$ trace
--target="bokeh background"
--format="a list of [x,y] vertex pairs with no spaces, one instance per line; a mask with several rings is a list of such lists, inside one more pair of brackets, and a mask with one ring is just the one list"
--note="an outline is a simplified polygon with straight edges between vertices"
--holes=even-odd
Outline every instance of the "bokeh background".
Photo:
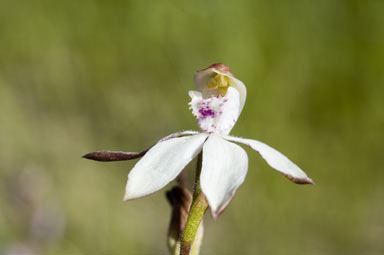
[[2,0],[0,12],[0,254],[12,255],[167,254],[166,236],[170,213],[164,194],[172,185],[144,199],[122,203],[127,175],[135,162],[100,163],[80,158],[87,152],[105,149],[131,151],[141,151],[172,132],[198,128],[188,108],[188,90],[194,88],[193,72],[217,62],[225,62],[248,87],[248,99],[241,116],[231,134],[261,140],[283,152],[306,171],[316,182],[315,186],[293,184],[271,169],[254,151],[247,149],[250,161],[247,179],[224,214],[216,222],[207,214],[205,220],[205,236],[201,254],[270,254],[274,255],[327,254],[383,254],[384,250],[384,23],[384,0],[326,0],[318,1],[296,0],[290,1],[278,0],[198,1],[175,0],[156,1],[90,0],[77,1],[19,0]]

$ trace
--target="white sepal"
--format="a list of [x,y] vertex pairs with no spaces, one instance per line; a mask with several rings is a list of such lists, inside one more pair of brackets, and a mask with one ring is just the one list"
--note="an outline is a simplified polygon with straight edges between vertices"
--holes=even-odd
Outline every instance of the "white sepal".
[[273,168],[279,172],[292,181],[299,184],[315,184],[306,174],[303,170],[302,170],[285,156],[281,153],[273,148],[261,142],[256,140],[240,138],[229,136],[225,136],[224,138],[230,141],[241,143],[250,147],[259,153],[266,162]]
[[212,133],[203,146],[203,155],[202,170],[200,178],[201,186],[202,190],[206,197],[210,207],[213,217],[217,218],[231,200],[239,186],[243,183],[248,169],[248,158],[246,152],[239,146],[233,143],[228,142],[218,135]]
[[138,163],[137,163],[129,174],[124,199],[127,200],[139,198],[148,195],[161,189],[171,181],[176,178],[183,169],[201,150],[204,142],[208,134],[202,133],[197,135],[175,138],[160,142],[153,146]]

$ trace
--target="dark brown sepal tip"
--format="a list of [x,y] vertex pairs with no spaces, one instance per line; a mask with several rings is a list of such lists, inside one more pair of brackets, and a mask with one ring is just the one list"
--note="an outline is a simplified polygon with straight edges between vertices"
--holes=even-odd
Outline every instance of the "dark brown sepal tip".
[[290,175],[282,173],[283,175],[293,182],[297,184],[310,184],[315,185],[315,184],[312,179],[308,178],[310,177],[302,178],[296,178]]
[[104,162],[119,161],[129,160],[138,158],[144,156],[145,154],[148,150],[146,150],[142,152],[132,152],[112,151],[99,151],[88,153],[83,156],[82,157],[87,159]]

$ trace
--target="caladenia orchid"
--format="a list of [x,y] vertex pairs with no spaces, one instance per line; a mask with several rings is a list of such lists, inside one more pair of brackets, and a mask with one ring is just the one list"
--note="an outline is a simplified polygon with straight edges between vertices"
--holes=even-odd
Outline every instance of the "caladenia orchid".
[[197,123],[201,131],[184,131],[172,134],[163,138],[150,148],[142,152],[120,152],[102,151],[86,154],[85,158],[102,161],[126,160],[142,157],[128,175],[124,200],[136,199],[153,193],[161,189],[177,177],[190,161],[197,156],[197,169],[192,201],[189,212],[180,241],[180,254],[189,254],[192,245],[201,220],[208,206],[215,220],[224,210],[233,198],[236,191],[244,181],[248,168],[248,158],[246,153],[237,143],[248,146],[259,153],[266,162],[274,169],[295,183],[302,184],[313,184],[313,182],[299,167],[278,151],[260,141],[230,136],[229,133],[237,121],[245,103],[246,97],[246,86],[234,76],[228,67],[223,64],[214,64],[206,69],[195,72],[195,81],[197,90],[188,92],[191,99],[189,105],[193,115],[197,118]]

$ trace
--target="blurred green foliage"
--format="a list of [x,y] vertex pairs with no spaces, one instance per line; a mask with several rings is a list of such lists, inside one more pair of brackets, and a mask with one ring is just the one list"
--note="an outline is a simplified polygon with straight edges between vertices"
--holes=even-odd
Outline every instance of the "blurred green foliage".
[[193,72],[216,62],[226,63],[247,86],[248,96],[244,110],[232,134],[261,140],[280,150],[304,169],[318,185],[302,186],[293,184],[269,168],[257,154],[248,149],[250,164],[246,181],[227,210],[215,223],[207,214],[202,254],[383,254],[384,218],[384,99],[384,0],[328,0],[318,1],[292,0],[187,1],[183,0],[152,1],[94,0],[75,1],[21,0],[2,0],[0,12],[0,254],[167,254],[165,239],[170,212],[163,190],[140,200],[123,203],[122,199],[127,175],[135,162],[100,163],[83,160],[79,157],[88,152],[102,149],[136,151],[146,148],[160,138],[175,131],[198,128],[188,108],[188,90],[193,88]]

